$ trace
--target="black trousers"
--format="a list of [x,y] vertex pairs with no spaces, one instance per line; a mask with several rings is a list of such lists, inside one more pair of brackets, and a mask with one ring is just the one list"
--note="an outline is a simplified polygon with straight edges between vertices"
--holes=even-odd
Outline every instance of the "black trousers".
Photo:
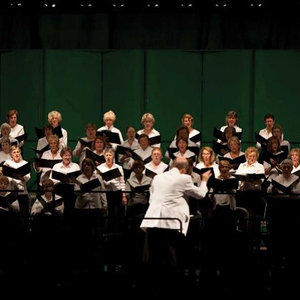
[[172,229],[156,228],[149,228],[147,229],[144,260],[148,265],[148,269],[152,272],[158,273],[173,272],[179,268],[181,263],[180,259],[181,259],[180,255],[182,246],[182,242],[183,237],[181,233],[177,230]]

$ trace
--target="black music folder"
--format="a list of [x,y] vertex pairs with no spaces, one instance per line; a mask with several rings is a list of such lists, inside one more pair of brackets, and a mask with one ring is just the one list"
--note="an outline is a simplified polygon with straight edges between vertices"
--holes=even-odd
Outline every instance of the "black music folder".
[[187,148],[197,156],[199,155],[200,148],[196,146],[188,146]]
[[[54,189],[54,193],[63,197],[63,199],[64,203],[68,206],[70,203],[67,202],[71,202],[70,199],[74,194],[74,184],[64,183],[57,183],[59,184],[55,184]],[[66,207],[65,208],[66,210]]]
[[101,183],[98,178],[96,178],[80,185],[80,188],[81,192],[88,192],[102,185],[101,184]]
[[119,145],[118,145],[116,149],[116,151],[118,154],[125,155],[130,154],[132,158],[132,159],[137,160],[142,160],[140,156],[134,152],[135,151],[130,148]]
[[50,176],[54,179],[61,181],[63,183],[70,183],[74,182],[77,177],[81,174],[81,172],[80,170],[68,173],[67,174],[63,173],[53,170],[51,172],[52,176]]
[[227,142],[224,132],[217,128],[214,128],[213,131],[213,136],[219,140],[221,140],[223,142]]
[[111,130],[100,130],[102,131],[97,131],[96,134],[98,136],[102,136],[106,138],[108,142],[118,144],[122,143],[121,142],[120,137],[118,133],[110,131]]
[[260,133],[255,132],[255,138],[256,142],[260,143],[262,147],[263,146],[267,147],[265,146],[267,146],[267,141],[269,140],[265,138],[259,134]]
[[40,155],[44,153],[45,151],[50,150],[50,148],[49,144],[47,145],[41,149],[37,149],[33,148],[31,149],[33,150],[38,154]]
[[78,139],[78,140],[83,147],[86,147],[91,148],[93,143],[93,141],[87,141],[81,138]]
[[220,155],[222,156],[227,153],[231,151],[230,150],[227,144],[222,144],[214,140],[212,143],[213,149],[215,153]]
[[237,179],[235,178],[230,178],[222,180],[217,178],[211,178],[213,179],[209,180],[209,187],[212,188],[213,188],[214,192],[224,192],[238,189],[239,183]]
[[117,168],[115,168],[108,171],[104,172],[99,171],[101,176],[102,176],[103,180],[108,181],[109,181],[116,178],[121,177],[122,175],[119,169]]
[[35,127],[35,131],[37,138],[38,139],[43,138],[45,136],[44,131],[45,130]]
[[149,177],[153,179],[157,174],[157,173],[147,168],[145,168],[145,174],[148,178]]
[[0,207],[7,208],[9,209],[11,204],[17,200],[17,198],[18,194],[13,192],[14,193],[9,193],[8,195],[4,196],[0,195]]
[[149,138],[149,145],[151,146],[156,144],[160,144],[161,142],[161,137],[162,136],[159,135]]
[[200,131],[199,133],[194,136],[190,138],[189,139],[194,142],[194,143],[201,142],[202,138],[202,135]]
[[[222,141],[223,142],[227,142],[225,134],[226,133],[217,128],[214,128],[213,132],[213,136],[218,139]],[[242,132],[237,132],[233,135],[236,136],[241,140],[242,134]]]
[[53,168],[54,165],[61,162],[63,160],[61,159],[57,159],[53,160],[49,159],[44,159],[35,157],[34,160],[38,165],[40,167],[49,168]]
[[150,187],[150,184],[146,185],[144,185],[133,187],[131,185],[131,189],[132,193],[141,193],[148,192]]
[[[300,177],[300,170],[294,172],[291,174],[298,175],[296,176]],[[281,172],[279,173],[282,173],[282,171],[280,169]]]
[[53,129],[53,134],[57,135],[59,138],[63,137],[63,135],[62,130],[60,125],[54,128]]
[[281,191],[285,194],[287,194],[291,193],[291,191],[299,182],[299,178],[290,183],[285,184],[279,183],[280,182],[276,181],[276,178],[273,178],[271,182],[274,188],[275,188]]
[[196,162],[196,158],[197,159],[196,155],[192,155],[194,156],[186,157],[187,160],[191,160],[192,162]]
[[283,151],[279,151],[281,152],[275,153],[275,154],[268,151],[265,151],[264,154],[264,159],[267,163],[271,164],[270,159],[272,159],[277,163],[279,164],[287,157],[285,152]]
[[16,140],[18,140],[18,142],[21,142],[26,140],[28,136],[28,133],[23,133],[25,134],[15,137]]
[[44,212],[49,212],[53,213],[56,207],[61,206],[63,203],[63,198],[56,199],[58,200],[53,199],[49,202],[47,202],[42,198],[40,194],[37,194],[37,198],[43,206]]
[[9,144],[11,144],[11,146],[17,146],[18,145],[18,141],[16,140],[17,141],[13,141]]
[[167,150],[169,152],[174,153],[178,151],[178,148],[176,147],[168,147]]
[[168,152],[169,158],[173,160],[176,158],[174,154],[174,153],[178,151],[178,149],[176,148],[170,148],[170,146],[167,150]]
[[200,175],[200,176],[204,173],[208,171],[211,171],[212,175],[210,176],[213,177],[215,176],[214,173],[213,167],[204,168],[198,169],[200,168],[193,167],[193,172],[194,172]]
[[88,148],[86,148],[86,158],[90,158],[94,163],[97,162],[100,164],[101,164],[105,162],[105,158],[104,155],[99,155],[94,152]]
[[238,180],[245,181],[252,181],[260,179],[265,179],[265,175],[264,173],[256,174],[257,173],[249,174],[239,174],[233,173],[232,175],[238,179]]
[[[45,130],[35,127],[35,129],[36,135],[38,139],[43,138],[45,136],[44,131]],[[53,128],[53,134],[57,135],[60,139],[63,136],[61,127],[60,125],[55,128]]]
[[18,168],[14,168],[4,165],[2,167],[2,171],[3,175],[13,178],[18,179],[20,179],[20,177],[23,177],[31,172],[31,170],[30,163],[28,162],[22,166]]
[[281,145],[280,148],[286,155],[286,157],[287,157],[289,153],[289,149],[287,145]]
[[235,169],[242,163],[246,162],[246,158],[245,155],[242,155],[238,157],[233,159],[228,157],[221,157],[220,156],[219,161],[224,160],[228,161],[231,165],[235,166]]

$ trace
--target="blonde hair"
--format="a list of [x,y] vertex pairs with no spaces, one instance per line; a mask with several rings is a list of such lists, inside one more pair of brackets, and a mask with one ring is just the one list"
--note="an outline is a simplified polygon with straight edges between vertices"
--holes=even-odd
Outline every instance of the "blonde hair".
[[153,115],[150,113],[144,113],[141,119],[141,123],[143,126],[146,120],[151,120],[153,124],[155,123],[155,119]]
[[60,112],[54,110],[48,113],[48,121],[50,124],[53,117],[57,117],[58,118],[58,122],[61,123],[62,121],[62,116]]
[[50,140],[54,141],[58,143],[59,143],[59,137],[58,136],[54,134],[53,136],[53,134],[48,137],[48,141],[50,142]]
[[228,143],[229,148],[230,146],[230,144],[233,143],[239,146],[240,148],[241,144],[241,143],[238,137],[237,136],[233,136],[229,138]]
[[297,153],[299,157],[300,160],[300,148],[293,148],[290,150],[289,157],[291,157],[292,153]]
[[111,110],[109,111],[105,113],[104,112],[103,118],[104,123],[106,119],[112,119],[114,121],[116,120],[116,116],[114,112]]
[[248,157],[248,156],[251,152],[255,152],[256,154],[257,159],[258,157],[258,149],[256,147],[252,146],[248,147],[245,151],[245,156]]
[[210,162],[212,165],[213,161],[214,163],[216,158],[215,153],[212,148],[208,146],[205,146],[201,148],[199,154],[198,158],[198,162],[203,162],[203,160],[202,155],[204,150],[208,151],[211,155]]
[[23,160],[20,147],[16,145],[12,145],[14,146],[11,146],[10,150],[10,154],[12,158],[12,152],[16,150],[19,150],[20,152],[20,161],[22,161]]
[[9,124],[5,122],[6,123],[2,123],[0,129],[1,132],[3,130],[1,129],[8,128],[9,128],[11,132],[11,128]]
[[115,152],[112,148],[108,148],[104,151],[104,155],[105,157],[106,153],[110,153],[114,156],[112,157],[115,157]]
[[9,138],[7,137],[3,137],[1,138],[0,139],[0,145],[4,145],[2,144],[7,143],[10,145],[11,145],[11,142]]
[[14,146],[11,146],[10,152],[11,154],[14,150],[18,150],[16,149],[20,150],[20,147],[16,145],[12,145]]

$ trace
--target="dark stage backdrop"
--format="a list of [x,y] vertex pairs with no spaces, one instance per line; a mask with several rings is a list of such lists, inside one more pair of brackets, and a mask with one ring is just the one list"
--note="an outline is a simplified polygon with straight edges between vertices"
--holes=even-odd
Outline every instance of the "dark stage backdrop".
[[122,131],[125,138],[125,128],[129,125],[134,125],[139,130],[141,117],[144,112],[151,112],[156,119],[155,128],[161,132],[163,141],[162,146],[164,151],[172,139],[184,113],[192,114],[195,120],[194,127],[202,131],[203,145],[210,145],[213,138],[213,128],[224,125],[226,112],[230,110],[237,110],[239,117],[239,126],[243,128],[243,151],[248,146],[254,144],[254,132],[264,127],[263,117],[267,113],[273,113],[278,123],[283,126],[285,137],[296,147],[300,139],[299,127],[300,91],[299,79],[300,67],[300,52],[292,50],[178,50],[10,50],[1,52],[0,69],[0,90],[1,102],[0,111],[1,123],[5,121],[7,110],[13,108],[19,110],[19,123],[23,125],[29,134],[28,140],[25,145],[24,158],[31,161],[35,153],[30,149],[36,145],[35,127],[40,127],[47,122],[47,113],[52,110],[61,111],[63,119],[62,126],[69,132],[69,145],[73,148],[78,138],[85,135],[85,125],[89,122],[94,122],[99,127],[103,125],[102,117],[104,112],[111,109],[116,113],[117,119],[114,125]]
[[[3,13],[3,9],[0,5],[0,49],[120,49],[288,49],[300,47],[300,21],[299,17],[300,9],[299,1],[294,0],[276,1],[265,1],[268,6],[257,9],[253,6],[246,9],[237,6],[248,1],[236,1],[225,9],[203,9],[193,12],[178,11],[138,12],[129,11],[123,12],[81,13],[36,12],[18,13]],[[71,1],[71,5],[75,5],[77,1]]]

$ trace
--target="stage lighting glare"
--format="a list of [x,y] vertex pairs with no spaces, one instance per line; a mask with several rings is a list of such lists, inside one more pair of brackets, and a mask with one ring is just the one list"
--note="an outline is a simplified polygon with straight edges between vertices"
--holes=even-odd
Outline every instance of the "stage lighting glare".
[[229,1],[227,0],[217,0],[213,1],[213,7],[216,9],[227,9],[229,6]]
[[44,7],[47,8],[55,8],[56,6],[56,4],[54,3],[50,4],[46,3],[44,3]]
[[43,10],[48,10],[46,11],[54,10],[52,11],[56,10],[57,6],[57,0],[44,0],[43,2],[42,0],[41,6]]
[[19,7],[19,8],[23,6],[23,3],[19,1],[15,2],[10,2],[10,7],[14,8],[15,7]]
[[193,6],[193,4],[191,3],[182,3],[179,5],[183,8],[192,8]]
[[250,5],[250,7],[255,8],[259,8],[263,7],[263,3],[259,2],[260,3],[255,3],[251,2]]
[[221,7],[226,8],[227,7],[227,3],[215,3],[215,7],[220,8]]
[[111,4],[112,8],[117,9],[124,9],[126,7],[125,2],[124,0],[113,0]]
[[90,3],[80,3],[80,7],[83,8],[92,8],[93,6],[93,4],[89,2]]
[[159,8],[160,4],[159,6],[159,3],[146,3],[147,8]]

